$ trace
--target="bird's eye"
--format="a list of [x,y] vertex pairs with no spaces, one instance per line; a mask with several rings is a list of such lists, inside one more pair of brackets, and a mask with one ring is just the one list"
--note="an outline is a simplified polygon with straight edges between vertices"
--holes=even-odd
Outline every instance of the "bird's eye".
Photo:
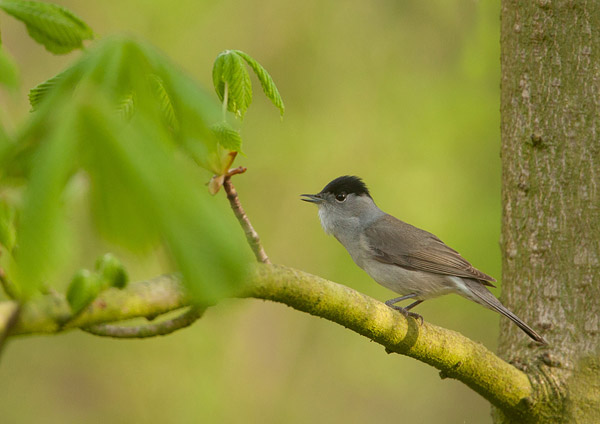
[[342,202],[346,200],[347,194],[344,192],[340,192],[342,193],[338,193],[335,197],[338,202]]

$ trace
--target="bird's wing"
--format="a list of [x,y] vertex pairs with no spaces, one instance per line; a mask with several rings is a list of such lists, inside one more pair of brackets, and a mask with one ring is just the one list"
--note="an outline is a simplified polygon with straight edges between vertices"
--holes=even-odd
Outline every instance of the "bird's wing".
[[480,280],[483,284],[494,287],[490,282],[496,282],[494,278],[476,269],[456,251],[445,244],[434,235],[397,219],[388,214],[376,221],[366,229],[365,234],[368,243],[375,255],[375,259],[381,262],[396,265],[408,269],[469,278]]

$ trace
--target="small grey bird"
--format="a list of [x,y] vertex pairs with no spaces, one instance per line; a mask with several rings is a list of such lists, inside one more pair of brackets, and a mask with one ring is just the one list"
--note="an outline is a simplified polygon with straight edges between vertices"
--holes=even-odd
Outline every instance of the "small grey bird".
[[[318,205],[320,221],[326,233],[331,234],[345,247],[356,264],[364,270],[379,284],[401,295],[384,303],[406,315],[422,320],[421,316],[409,311],[425,300],[449,293],[455,293],[508,317],[535,341],[547,344],[541,336],[501,303],[486,287],[497,280],[475,268],[456,251],[449,247],[434,235],[404,222],[384,212],[377,207],[363,181],[356,176],[343,176],[333,180],[317,194],[303,194],[303,200]],[[415,299],[413,303],[403,308],[395,304],[406,299]]]

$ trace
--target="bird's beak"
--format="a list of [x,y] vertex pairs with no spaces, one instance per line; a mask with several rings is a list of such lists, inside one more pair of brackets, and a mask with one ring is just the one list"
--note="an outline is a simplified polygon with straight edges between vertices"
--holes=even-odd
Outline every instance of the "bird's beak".
[[301,198],[301,200],[308,202],[319,204],[323,202],[323,199],[321,195],[319,194],[304,194],[300,195],[305,198]]

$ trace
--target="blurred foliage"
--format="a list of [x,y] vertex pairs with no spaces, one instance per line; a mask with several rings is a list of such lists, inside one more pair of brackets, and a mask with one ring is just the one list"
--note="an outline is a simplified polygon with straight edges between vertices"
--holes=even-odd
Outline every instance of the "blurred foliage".
[[4,49],[0,48],[0,84],[10,88],[14,89],[18,87],[18,70],[13,60],[10,56]]
[[74,315],[79,313],[99,295],[101,291],[113,287],[121,289],[125,287],[128,281],[128,276],[124,267],[120,260],[110,253],[108,253],[97,259],[94,273],[86,269],[79,270],[72,279],[67,290],[66,297]]
[[[18,240],[13,262],[8,269],[9,275],[16,283],[23,297],[29,297],[61,262],[68,262],[65,237],[69,233],[64,217],[63,193],[70,179],[82,170],[89,176],[92,212],[97,227],[105,238],[136,251],[146,251],[163,240],[196,299],[206,304],[233,293],[244,277],[247,258],[242,247],[230,237],[229,223],[214,212],[202,190],[186,171],[187,164],[175,154],[180,150],[208,169],[221,169],[218,142],[209,129],[210,123],[217,120],[218,110],[212,100],[189,79],[149,46],[137,41],[116,37],[96,42],[76,63],[48,81],[33,89],[30,97],[35,110],[22,132],[0,158],[5,177],[23,177],[28,181],[17,229]],[[123,114],[123,99],[134,99]],[[174,132],[174,121],[179,123]]]
[[[7,274],[16,284],[20,297],[29,298],[59,265],[71,258],[65,237],[69,230],[64,219],[63,191],[74,176],[83,170],[90,179],[92,213],[99,231],[109,240],[135,251],[145,251],[164,241],[196,300],[206,305],[235,292],[245,275],[247,258],[242,247],[230,237],[226,222],[212,210],[196,184],[185,171],[186,165],[175,153],[181,151],[218,176],[227,173],[237,152],[241,151],[241,139],[237,131],[225,127],[225,113],[216,131],[208,129],[217,119],[218,110],[212,100],[164,57],[147,44],[124,37],[111,37],[96,43],[71,66],[31,90],[29,96],[33,113],[15,142],[5,142],[0,151],[0,161],[4,179],[22,178],[27,181],[22,208],[17,219],[7,211],[0,216],[8,254],[12,255]],[[30,36],[53,53],[62,54],[84,46],[82,42],[94,35],[88,25],[66,9],[52,4],[19,0],[1,0],[0,8],[25,23]],[[256,70],[265,92],[283,113],[283,102],[269,74],[251,57],[239,51],[227,51],[218,56],[213,73],[215,84],[225,89],[225,96],[217,89],[225,107],[242,118],[252,99],[251,84],[243,60]],[[78,311],[86,305],[99,284],[93,284],[91,276],[77,274],[68,292]],[[10,87],[17,84],[7,54],[0,56],[1,81]],[[10,231],[14,222],[18,223],[16,247]]]
[[5,247],[6,251],[12,252],[16,239],[15,217],[16,213],[13,205],[6,201],[6,199],[0,198],[0,245]]
[[49,51],[56,54],[65,54],[70,52],[74,49],[83,47],[83,41],[93,39],[93,33],[87,24],[67,9],[54,4],[35,1],[15,0],[0,0],[0,9],[24,23],[30,36],[35,40],[43,45]]
[[[215,55],[232,46],[251,53],[270,71],[286,101],[286,119],[280,123],[269,100],[257,96],[243,121],[244,153],[235,159],[250,169],[234,183],[271,259],[343,283],[384,301],[393,296],[353,264],[342,246],[322,232],[314,209],[297,200],[300,193],[313,192],[338,175],[355,174],[365,178],[378,205],[389,213],[432,232],[458,251],[478,268],[495,277],[500,277],[499,234],[500,223],[499,94],[499,3],[463,1],[339,2],[316,0],[292,3],[267,0],[240,2],[225,0],[167,2],[163,0],[91,3],[56,0],[80,16],[100,35],[126,30],[158,46],[205,87],[213,86],[211,71]],[[56,337],[16,340],[5,349],[0,368],[0,406],[7,422],[109,422],[345,422],[391,421],[470,423],[490,422],[488,404],[456,381],[439,379],[438,373],[421,363],[393,355],[385,355],[381,348],[335,325],[265,302],[231,300],[209,309],[204,318],[191,328],[168,337],[140,342],[107,341],[76,333]],[[430,322],[462,332],[494,349],[499,319],[495,314],[456,296],[447,296],[420,304],[418,311]],[[65,69],[74,57],[52,57],[25,36],[20,23],[2,19],[3,46],[20,66],[22,87],[32,87]],[[78,228],[72,236],[82,248],[72,265],[59,274],[67,284],[77,268],[94,266],[89,261],[107,251],[107,245],[91,236],[86,203],[68,196],[79,187],[75,180],[65,194],[69,204],[66,219]],[[145,261],[117,250],[133,280],[172,270],[161,250],[152,252]],[[15,132],[9,123],[24,121],[30,108],[25,92],[16,97],[0,93],[1,117],[10,136]],[[217,195],[214,207],[226,217],[232,216],[225,199]],[[207,181],[211,173],[198,170],[195,181]]]

